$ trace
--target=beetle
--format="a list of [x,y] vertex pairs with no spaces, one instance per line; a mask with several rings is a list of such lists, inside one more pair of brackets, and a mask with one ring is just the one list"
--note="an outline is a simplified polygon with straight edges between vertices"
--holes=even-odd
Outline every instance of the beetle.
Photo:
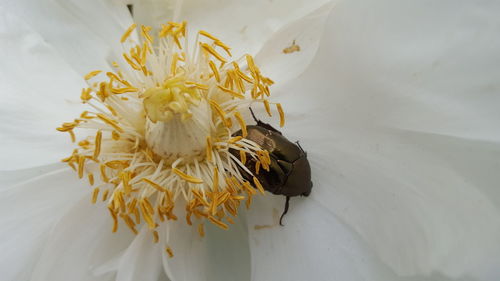
[[[287,196],[284,210],[280,218],[279,224],[283,226],[282,221],[283,217],[288,211],[290,198],[297,196],[308,196],[312,189],[311,170],[307,155],[298,142],[294,143],[290,141],[279,131],[270,125],[261,121],[255,117],[254,113],[250,107],[251,114],[257,125],[246,125],[247,133],[246,138],[256,143],[263,149],[268,151],[271,161],[268,171],[261,169],[257,174],[255,166],[256,160],[251,158],[244,164],[257,178],[265,190],[277,195]],[[253,176],[240,168],[243,176],[246,180],[252,182]],[[243,131],[239,130],[233,136],[241,136]],[[237,156],[236,152],[232,151],[233,155]]]

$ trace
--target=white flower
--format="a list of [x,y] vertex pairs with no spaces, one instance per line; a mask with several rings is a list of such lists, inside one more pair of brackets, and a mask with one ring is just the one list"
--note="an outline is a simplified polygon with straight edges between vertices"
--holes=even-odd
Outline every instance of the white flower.
[[[94,68],[107,71],[122,52],[119,46],[120,37],[132,22],[125,7],[112,1],[59,2],[47,1],[14,1],[0,5],[0,49],[4,55],[0,70],[1,93],[0,114],[2,170],[0,196],[0,274],[4,280],[159,280],[265,280],[498,280],[500,256],[499,176],[497,172],[499,151],[498,78],[498,5],[494,3],[419,2],[381,1],[374,3],[351,1],[339,3],[331,14],[328,5],[265,1],[250,4],[185,1],[181,9],[166,9],[154,0],[133,6],[137,21],[155,26],[173,16],[188,20],[190,30],[207,29],[240,52],[232,54],[236,58],[247,52],[253,54],[262,72],[277,82],[270,90],[287,112],[287,124],[283,133],[291,140],[298,139],[307,151],[312,167],[314,187],[310,197],[293,199],[283,228],[276,225],[276,218],[282,210],[284,197],[269,195],[254,199],[251,208],[227,231],[206,225],[204,238],[199,238],[198,229],[186,226],[183,219],[169,225],[168,232],[158,234],[173,248],[175,256],[171,259],[160,243],[154,244],[150,231],[144,226],[136,237],[121,223],[117,233],[111,233],[113,221],[104,204],[90,205],[92,190],[86,181],[78,180],[73,170],[52,163],[64,157],[73,149],[54,127],[81,114],[81,107],[76,98],[81,88],[87,87],[81,77]],[[282,52],[295,41],[300,52]],[[317,50],[317,46],[326,14],[326,29]]]

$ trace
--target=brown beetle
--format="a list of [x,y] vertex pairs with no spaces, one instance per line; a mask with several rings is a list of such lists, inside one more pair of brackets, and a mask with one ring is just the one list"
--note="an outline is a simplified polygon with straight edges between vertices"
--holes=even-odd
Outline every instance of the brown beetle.
[[[257,125],[248,125],[246,128],[248,133],[246,138],[258,144],[263,149],[268,151],[271,159],[270,169],[267,171],[261,169],[257,175],[255,169],[255,160],[251,158],[244,165],[255,175],[262,185],[264,189],[274,194],[286,196],[285,208],[283,213],[280,218],[280,225],[282,225],[282,219],[288,210],[290,198],[296,196],[308,196],[312,190],[311,171],[309,162],[307,159],[307,154],[298,143],[293,143],[283,136],[281,132],[274,128],[270,125],[259,120],[255,116],[252,110],[250,110]],[[252,182],[252,176],[241,169],[242,173],[246,180]],[[242,136],[241,130],[233,134],[236,136]]]

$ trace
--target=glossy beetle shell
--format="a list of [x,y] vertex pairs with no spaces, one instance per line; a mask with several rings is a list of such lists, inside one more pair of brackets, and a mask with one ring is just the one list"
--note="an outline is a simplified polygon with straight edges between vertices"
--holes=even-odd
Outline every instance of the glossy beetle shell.
[[[257,175],[255,172],[255,160],[250,158],[245,165],[248,169],[254,173],[264,188],[266,190],[274,194],[290,197],[302,195],[307,196],[310,194],[312,187],[310,166],[305,152],[296,144],[291,142],[278,131],[269,125],[258,121],[258,125],[251,125],[247,126],[247,130],[248,134],[246,138],[253,141],[269,152],[271,160],[270,170],[268,171],[261,169]],[[252,179],[249,174],[243,171],[243,175],[252,183]],[[241,135],[241,131],[237,131],[234,135]]]

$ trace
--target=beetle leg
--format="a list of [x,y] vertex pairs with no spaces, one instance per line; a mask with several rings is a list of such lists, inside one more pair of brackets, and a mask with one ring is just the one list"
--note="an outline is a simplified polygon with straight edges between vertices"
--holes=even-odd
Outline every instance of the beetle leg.
[[286,201],[284,210],[280,218],[279,223],[281,226],[285,226],[282,224],[282,220],[284,216],[288,211],[289,207],[289,201],[291,197],[290,196],[286,196]]

